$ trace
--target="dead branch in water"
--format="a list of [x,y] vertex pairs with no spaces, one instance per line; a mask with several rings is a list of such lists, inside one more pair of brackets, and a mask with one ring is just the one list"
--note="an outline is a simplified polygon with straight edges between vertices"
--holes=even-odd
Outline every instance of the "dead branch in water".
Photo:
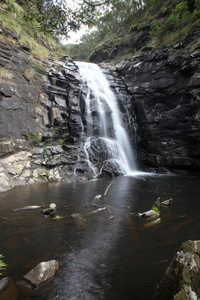
[[115,180],[110,184],[109,185],[106,189],[104,193],[104,196],[106,196],[109,189],[113,184],[115,181]]
[[99,213],[101,211],[107,210],[107,207],[103,207],[98,209],[87,213],[86,216],[93,214]]
[[133,233],[134,239],[136,243],[135,242],[135,247],[139,248],[140,247],[141,247],[140,239],[137,231],[136,228],[135,224],[130,214],[128,212],[125,216],[127,224],[129,225]]
[[15,222],[15,220],[9,219],[5,217],[0,216],[0,219],[12,222]]

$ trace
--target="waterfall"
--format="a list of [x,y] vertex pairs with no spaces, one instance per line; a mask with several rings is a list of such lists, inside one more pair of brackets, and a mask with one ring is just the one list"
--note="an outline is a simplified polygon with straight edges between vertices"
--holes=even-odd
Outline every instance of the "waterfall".
[[113,91],[112,91],[108,80],[102,69],[97,65],[92,63],[76,62],[79,68],[82,79],[82,89],[84,105],[84,112],[82,117],[83,121],[82,144],[79,155],[79,163],[82,162],[86,163],[95,176],[100,174],[105,171],[114,175],[121,175],[130,173],[136,170],[133,152],[129,138],[124,126],[116,97]]

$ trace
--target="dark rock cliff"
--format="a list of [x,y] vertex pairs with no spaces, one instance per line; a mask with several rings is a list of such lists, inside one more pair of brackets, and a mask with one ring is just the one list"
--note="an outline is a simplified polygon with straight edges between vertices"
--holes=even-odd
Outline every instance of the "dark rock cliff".
[[[42,181],[57,180],[66,179],[73,174],[73,165],[76,163],[78,150],[78,143],[77,139],[80,132],[80,114],[79,101],[80,96],[78,67],[71,60],[66,57],[60,60],[50,59],[44,60],[34,56],[26,49],[4,38],[0,42],[0,122],[1,126],[0,137],[0,191],[5,191],[17,185],[22,185]],[[12,36],[10,32],[9,37]]]
[[[74,62],[66,57],[59,60],[53,59],[44,60],[30,54],[29,49],[3,38],[0,42],[0,122],[1,126],[0,137],[0,191],[5,191],[16,185],[41,181],[81,179],[86,180],[91,177],[90,171],[80,162],[80,145],[84,126],[85,110],[84,91],[81,82],[78,68]],[[179,45],[174,48],[164,47],[157,50],[155,46],[144,47],[133,56],[123,59],[118,59],[114,64],[106,63],[102,65],[112,73],[107,73],[114,92],[120,91],[121,95],[118,100],[126,127],[131,137],[132,145],[138,144],[134,151],[134,156],[146,169],[161,172],[165,171],[182,172],[198,172],[200,168],[200,75],[199,67],[200,50],[190,51]],[[99,57],[96,52],[95,60],[100,61],[101,52]],[[14,41],[17,37],[11,36]],[[100,151],[97,146],[96,151]],[[75,174],[74,170],[79,172]]]
[[[14,44],[5,39],[0,42],[0,122],[1,126],[0,137],[0,191],[5,191],[17,185],[23,185],[41,181],[80,180],[86,180],[92,177],[91,171],[85,163],[85,159],[81,157],[80,149],[85,121],[85,91],[82,83],[77,65],[68,57],[64,57],[58,60],[54,59],[43,60],[30,54],[29,50]],[[134,116],[127,117],[126,111],[130,102],[130,97],[127,92],[125,85],[111,76],[113,91],[121,90],[121,94],[119,98],[120,105],[124,111],[124,120],[127,126],[134,135],[131,125]],[[96,162],[96,157],[100,157],[100,147],[94,147],[92,154]],[[93,116],[98,115],[94,107]],[[96,124],[97,129],[100,124]]]
[[[200,53],[200,49],[196,49],[195,51],[187,50],[187,44],[199,36],[200,32],[197,30],[194,34],[189,35],[183,44],[177,44],[174,48],[164,47],[158,49],[154,46],[143,47],[136,54],[124,59],[118,59],[113,63],[105,62],[103,66],[109,68],[122,78],[132,96],[132,103],[131,107],[136,110],[139,140],[138,151],[146,154],[141,157],[145,166],[149,169],[163,172],[167,170],[184,173],[191,172],[198,172],[200,169],[200,73],[199,69]],[[101,62],[101,48],[90,58],[94,61]],[[110,59],[109,50],[105,59]]]
[[181,170],[200,171],[200,76],[199,67],[200,51],[196,51],[191,54],[184,50],[178,50],[174,53],[167,48],[163,48],[157,51],[154,49],[145,48],[141,53],[127,61],[117,67],[117,73],[122,77],[133,97],[137,116],[140,140],[139,147],[147,151],[147,159],[145,163],[148,167],[157,168],[164,168],[176,171]]

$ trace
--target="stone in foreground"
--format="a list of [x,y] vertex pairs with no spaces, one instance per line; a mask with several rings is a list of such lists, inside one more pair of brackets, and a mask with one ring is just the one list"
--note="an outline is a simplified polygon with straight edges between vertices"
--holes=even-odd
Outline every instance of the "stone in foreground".
[[189,299],[194,300],[200,299],[200,240],[196,241],[190,241],[183,243],[181,247],[170,264],[168,268],[157,289],[155,297],[156,300],[168,300],[172,299],[177,300]]
[[35,287],[38,287],[43,284],[54,276],[58,269],[58,262],[55,260],[50,260],[52,261],[42,262],[40,263],[28,273],[23,277],[28,282]]
[[12,278],[6,277],[0,280],[0,299],[3,300],[9,300],[7,299],[17,300],[18,298],[17,291],[13,282]]

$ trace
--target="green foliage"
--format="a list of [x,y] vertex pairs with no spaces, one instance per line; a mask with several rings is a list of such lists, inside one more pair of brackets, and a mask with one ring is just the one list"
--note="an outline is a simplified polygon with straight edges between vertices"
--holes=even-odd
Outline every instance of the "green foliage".
[[157,20],[152,24],[150,34],[152,37],[155,37],[159,35],[161,30],[162,22],[161,20]]
[[6,1],[7,3],[7,10],[11,12],[14,12],[18,14],[23,12],[23,11],[22,7],[15,2],[15,0],[8,0]]
[[41,141],[42,137],[41,133],[36,131],[37,132],[30,133],[27,137],[28,141],[30,142],[31,146],[39,146],[39,145]]
[[3,258],[3,255],[0,254],[0,275],[2,275],[1,271],[4,270],[7,265],[7,264],[2,261],[1,258]]
[[192,17],[194,21],[200,18],[200,0],[195,0],[195,8],[193,12]]
[[45,179],[43,178],[48,177],[49,173],[49,171],[47,170],[45,170],[38,173],[38,178],[41,179]]
[[[161,43],[172,44],[176,43],[179,41],[183,40],[194,26],[199,26],[193,22],[200,17],[200,0],[196,0],[194,4],[194,11],[192,8],[191,2],[178,0],[173,3],[174,6],[169,6],[168,9],[168,16],[165,17],[165,19],[159,18],[159,15],[153,22],[150,33],[152,37],[156,37]],[[189,2],[190,6],[187,6]]]
[[176,5],[175,9],[172,10],[172,12],[167,21],[167,26],[168,24],[170,30],[172,27],[174,31],[187,23],[187,20],[190,14],[188,8],[187,2],[185,1]]
[[93,52],[96,46],[101,40],[101,38],[98,31],[96,30],[97,31],[93,31],[89,34],[85,34],[81,39],[81,42],[78,44],[70,44],[66,46],[66,49],[72,59],[76,61],[89,61],[89,58],[90,56]]
[[156,206],[155,201],[152,207],[152,210],[156,212],[154,213],[157,215],[160,213],[159,208]]
[[58,215],[54,217],[53,220],[59,220],[63,219],[63,217]]

